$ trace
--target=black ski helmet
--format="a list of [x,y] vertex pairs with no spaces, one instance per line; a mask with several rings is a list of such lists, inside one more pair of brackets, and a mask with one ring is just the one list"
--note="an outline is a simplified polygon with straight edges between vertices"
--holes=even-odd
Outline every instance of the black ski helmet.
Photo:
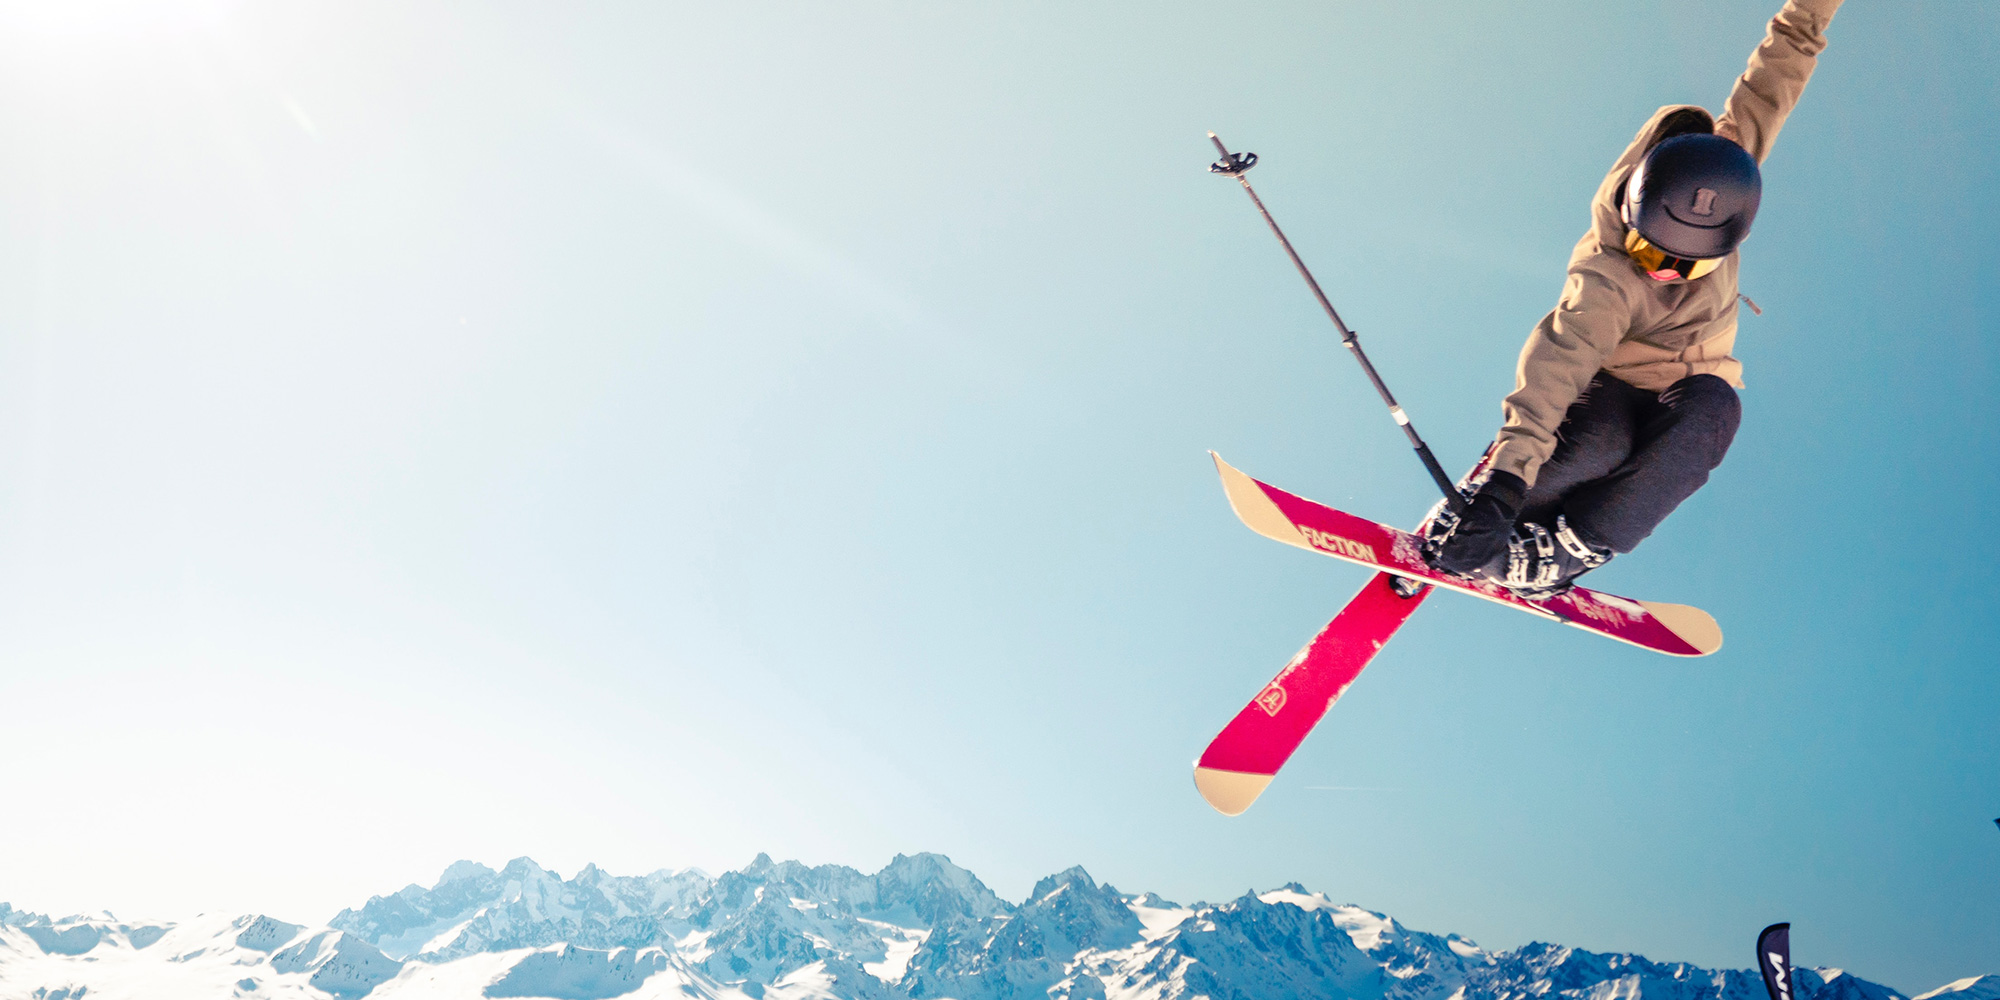
[[1710,133],[1688,133],[1665,139],[1652,148],[1627,180],[1623,207],[1626,222],[1650,243],[1671,256],[1696,259],[1720,258],[1733,251],[1749,232],[1761,198],[1761,174],[1753,157],[1736,142]]

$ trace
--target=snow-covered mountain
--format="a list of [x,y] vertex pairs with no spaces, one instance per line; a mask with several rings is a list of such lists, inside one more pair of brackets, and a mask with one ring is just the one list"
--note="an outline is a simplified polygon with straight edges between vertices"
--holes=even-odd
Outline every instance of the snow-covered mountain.
[[[523,857],[498,870],[461,860],[428,889],[414,884],[311,928],[258,915],[130,925],[107,914],[53,919],[0,905],[0,1000],[232,1000],[242,998],[413,1000],[542,997],[564,1000],[1130,1000],[1332,998],[1371,1000],[1763,1000],[1764,990],[1755,970],[1714,970],[1542,944],[1491,952],[1462,937],[1412,931],[1388,917],[1291,885],[1217,904],[1178,905],[1150,894],[1127,895],[1075,868],[1044,879],[1016,906],[941,855],[897,856],[872,876],[838,865],[810,866],[760,855],[748,867],[713,878],[697,870],[614,877],[591,865],[567,880]],[[1895,991],[1827,968],[1796,974],[1796,1000],[1906,1000]],[[2000,1000],[2000,974],[1948,983],[1913,1000]]]
[[401,966],[364,941],[330,928],[308,928],[262,916],[200,917],[182,924],[126,924],[107,914],[53,920],[0,905],[0,997],[28,1000],[76,1000],[83,997],[221,998],[243,996],[313,998],[362,996],[399,974]]

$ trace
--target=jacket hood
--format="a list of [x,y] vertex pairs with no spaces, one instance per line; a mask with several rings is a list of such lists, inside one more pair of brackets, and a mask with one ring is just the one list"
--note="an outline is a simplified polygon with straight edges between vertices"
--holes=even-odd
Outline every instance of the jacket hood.
[[1614,163],[1601,184],[1592,203],[1593,233],[1605,250],[1623,254],[1627,227],[1620,215],[1620,202],[1625,185],[1632,172],[1655,145],[1672,135],[1714,131],[1715,119],[1706,109],[1693,105],[1668,105],[1660,108],[1647,120],[1621,155]]

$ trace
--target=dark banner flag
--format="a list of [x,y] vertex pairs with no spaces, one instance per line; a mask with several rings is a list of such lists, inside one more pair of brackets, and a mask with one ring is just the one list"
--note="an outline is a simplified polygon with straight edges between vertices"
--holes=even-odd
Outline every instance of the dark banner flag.
[[1765,928],[1759,935],[1757,941],[1757,956],[1759,968],[1771,1000],[1794,1000],[1789,945],[1789,923],[1778,923]]

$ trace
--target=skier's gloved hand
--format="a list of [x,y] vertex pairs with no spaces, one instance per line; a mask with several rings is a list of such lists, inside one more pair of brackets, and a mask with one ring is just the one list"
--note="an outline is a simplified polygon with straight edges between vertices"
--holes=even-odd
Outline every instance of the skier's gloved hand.
[[1517,517],[1526,498],[1527,486],[1521,477],[1503,470],[1495,470],[1470,500],[1454,528],[1437,551],[1433,564],[1438,570],[1459,575],[1468,575],[1492,562],[1505,551]]

